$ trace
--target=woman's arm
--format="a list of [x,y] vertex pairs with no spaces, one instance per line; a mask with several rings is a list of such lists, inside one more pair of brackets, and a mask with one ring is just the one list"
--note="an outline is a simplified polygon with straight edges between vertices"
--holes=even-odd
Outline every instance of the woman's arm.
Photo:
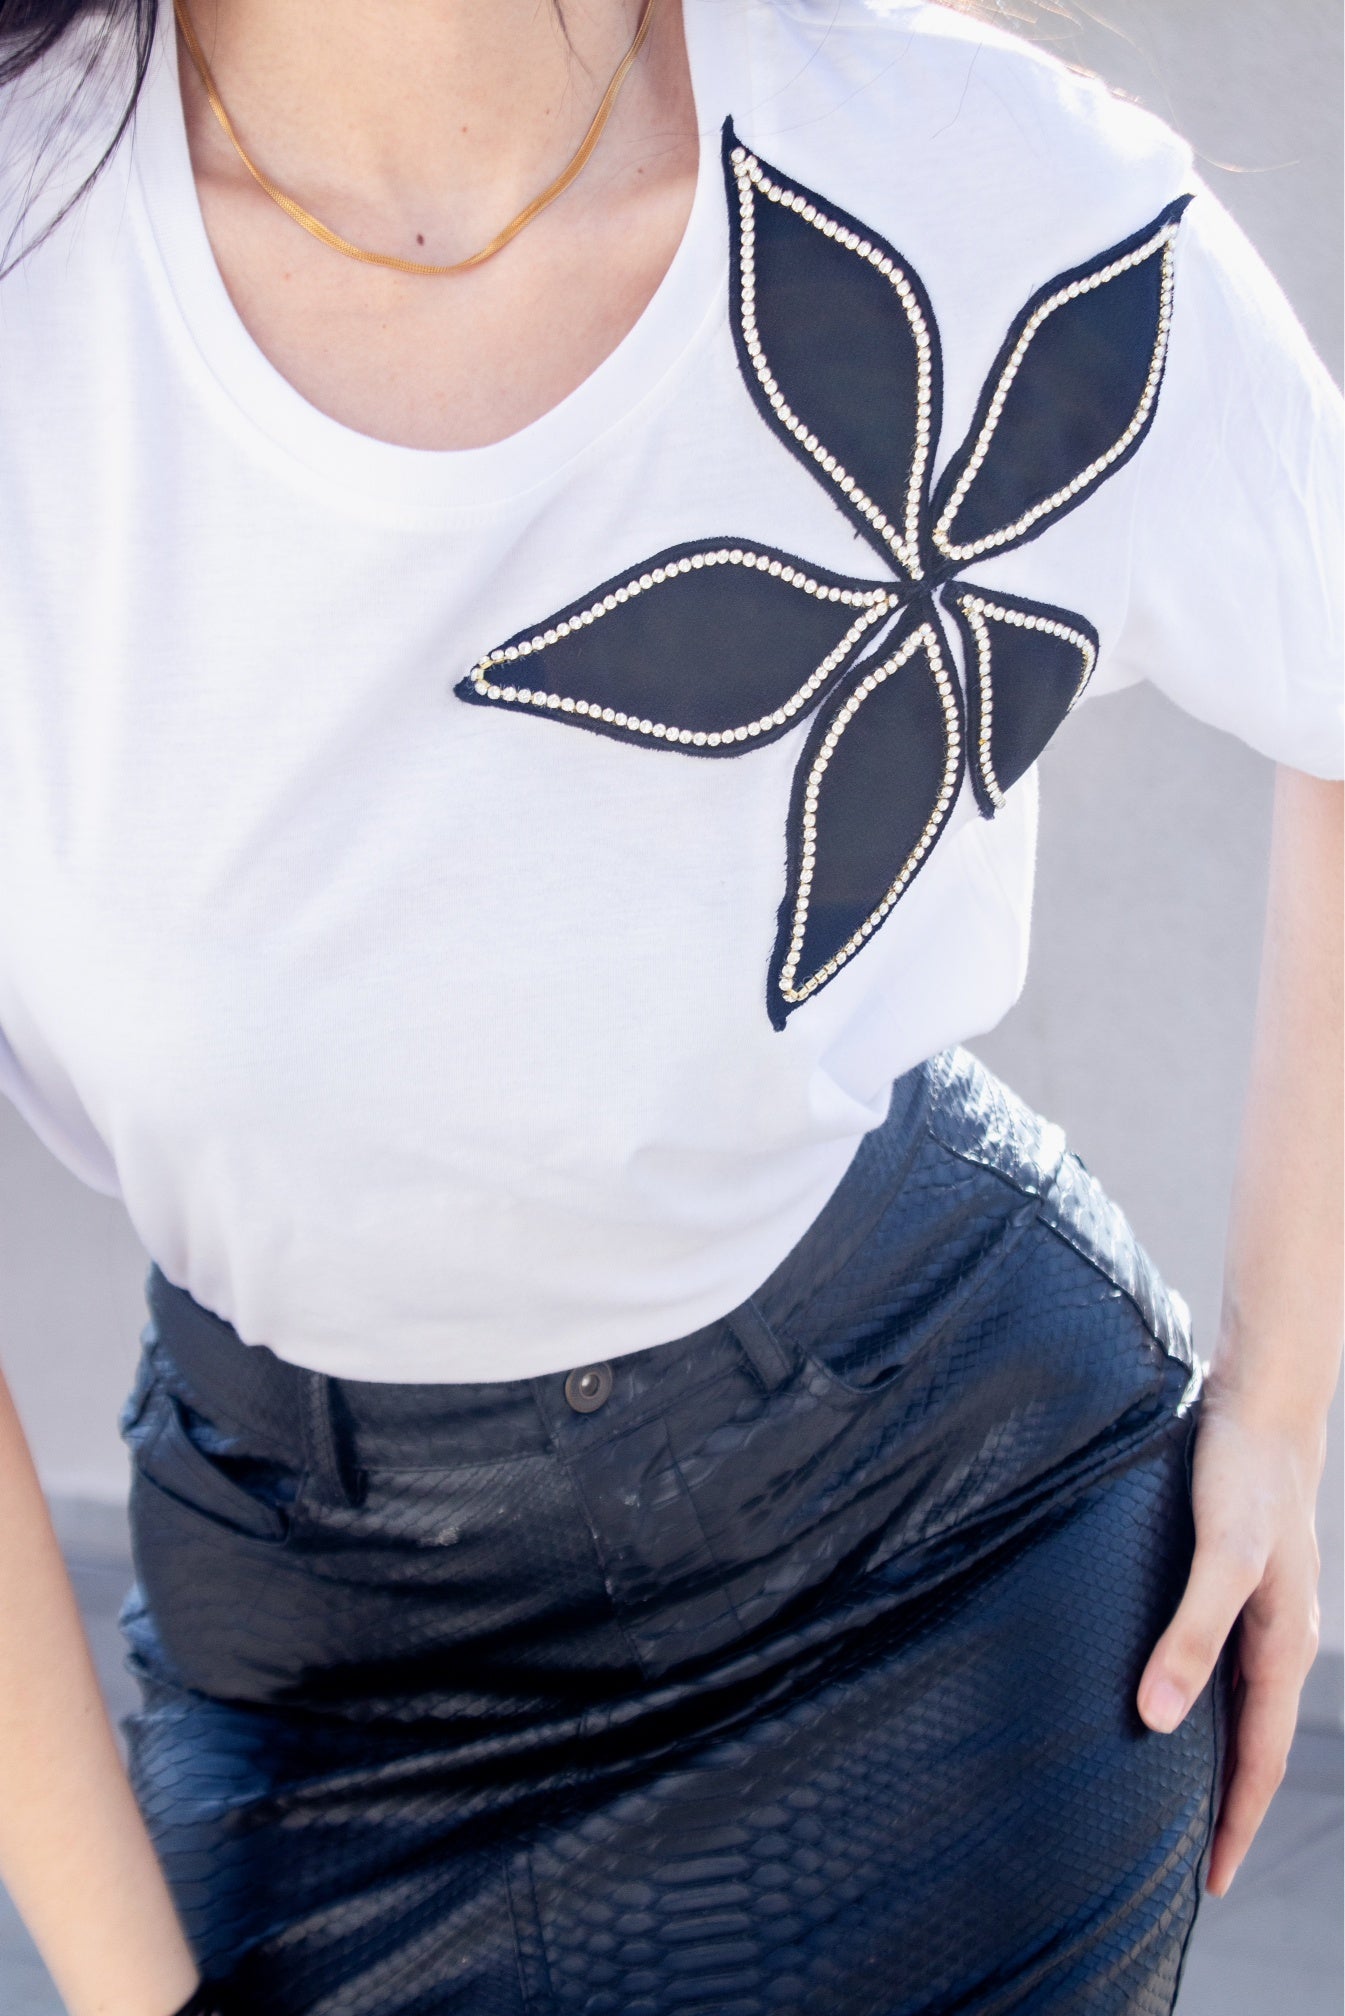
[[1152,1653],[1139,1688],[1139,1710],[1157,1731],[1174,1729],[1206,1682],[1225,1639],[1236,1624],[1239,1685],[1233,1770],[1224,1794],[1207,1882],[1211,1893],[1225,1894],[1284,1773],[1301,1687],[1317,1647],[1319,1565],[1313,1510],[1325,1455],[1325,1419],[1341,1358],[1342,872],[1342,786],[1282,767],[1277,773],[1268,905],[1254,1048],[1229,1231],[1223,1311],[1195,1445],[1192,1486],[1197,1548],[1183,1601]]
[[119,1756],[71,1588],[20,1422],[4,1379],[0,1375],[0,1874],[73,2016],[169,2016],[192,1992],[198,1974]]

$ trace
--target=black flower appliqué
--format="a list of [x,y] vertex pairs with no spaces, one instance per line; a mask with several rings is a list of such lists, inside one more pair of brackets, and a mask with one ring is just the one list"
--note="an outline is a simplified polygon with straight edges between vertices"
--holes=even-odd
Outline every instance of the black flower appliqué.
[[[1097,660],[1098,634],[1082,615],[969,583],[965,565],[1023,544],[1080,503],[1135,452],[1152,421],[1162,378],[1171,314],[1175,233],[1190,195],[1179,196],[1138,233],[1045,284],[1020,310],[990,371],[968,434],[935,481],[942,394],[938,327],[919,275],[876,233],[761,160],[724,124],[724,168],[732,215],[731,306],[739,369],[760,414],[881,559],[882,579],[837,576],[796,556],[732,537],[691,542],[659,553],[489,652],[454,689],[467,702],[525,710],[652,749],[705,757],[740,757],[815,713],[795,771],[789,812],[785,885],[767,980],[767,1011],[776,1029],[850,960],[897,903],[939,838],[968,766],[978,810],[991,818],[1082,693]],[[965,707],[949,639],[949,623],[960,633],[967,688]]]

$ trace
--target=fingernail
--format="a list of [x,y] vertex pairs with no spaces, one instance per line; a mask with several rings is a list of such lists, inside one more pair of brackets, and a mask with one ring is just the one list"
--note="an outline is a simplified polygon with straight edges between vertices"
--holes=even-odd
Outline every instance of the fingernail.
[[1143,1708],[1144,1717],[1151,1727],[1161,1733],[1170,1733],[1181,1721],[1186,1711],[1186,1701],[1179,1689],[1171,1681],[1160,1679],[1151,1684],[1146,1693]]

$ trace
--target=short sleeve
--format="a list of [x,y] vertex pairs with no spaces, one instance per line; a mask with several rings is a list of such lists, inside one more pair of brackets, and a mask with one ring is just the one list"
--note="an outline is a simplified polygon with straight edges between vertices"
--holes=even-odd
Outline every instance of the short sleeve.
[[1188,713],[1234,735],[1274,761],[1326,778],[1345,772],[1342,724],[1343,653],[1342,590],[1342,399],[1276,280],[1243,231],[1208,186],[1196,178],[1177,239],[1173,306],[1166,366],[1151,430],[1136,455],[1128,600],[1118,632],[1099,664],[1101,689],[1147,679]]

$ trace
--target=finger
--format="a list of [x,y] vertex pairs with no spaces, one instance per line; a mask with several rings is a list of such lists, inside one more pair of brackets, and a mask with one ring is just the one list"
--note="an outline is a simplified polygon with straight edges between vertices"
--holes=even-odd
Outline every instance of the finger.
[[1230,1751],[1207,1885],[1219,1895],[1226,1893],[1282,1779],[1296,1726],[1302,1686],[1316,1654],[1321,1630],[1315,1579],[1299,1589],[1265,1581],[1244,1609],[1236,1643],[1239,1682]]
[[1148,1726],[1162,1734],[1177,1728],[1209,1679],[1219,1655],[1243,1607],[1262,1577],[1264,1562],[1250,1546],[1232,1541],[1198,1543],[1183,1596],[1173,1619],[1154,1647],[1137,1690],[1137,1707]]
[[1212,1895],[1224,1896],[1249,1847],[1283,1778],[1296,1723],[1300,1683],[1290,1675],[1278,1674],[1272,1679],[1246,1682],[1237,1715],[1234,1763],[1226,1785],[1212,1845],[1206,1888]]

